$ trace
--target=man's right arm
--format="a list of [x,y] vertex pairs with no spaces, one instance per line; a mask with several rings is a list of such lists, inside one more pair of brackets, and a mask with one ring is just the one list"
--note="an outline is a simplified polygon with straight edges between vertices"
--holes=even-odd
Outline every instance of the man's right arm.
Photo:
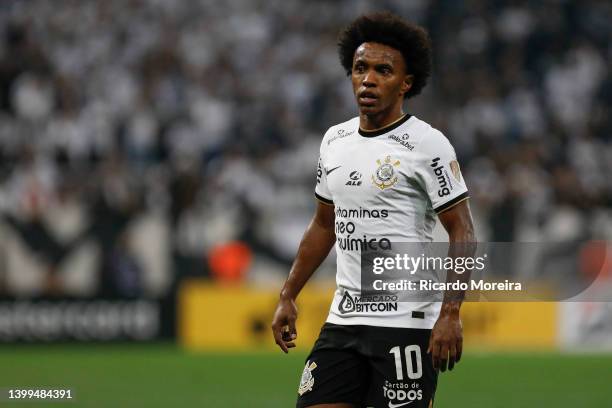
[[334,206],[319,201],[314,216],[306,230],[301,241],[297,254],[287,279],[280,293],[280,299],[276,309],[272,323],[272,331],[277,345],[287,354],[289,348],[295,347],[294,341],[297,337],[296,325],[297,311],[295,300],[306,283],[327,256],[335,241],[334,223],[335,219]]

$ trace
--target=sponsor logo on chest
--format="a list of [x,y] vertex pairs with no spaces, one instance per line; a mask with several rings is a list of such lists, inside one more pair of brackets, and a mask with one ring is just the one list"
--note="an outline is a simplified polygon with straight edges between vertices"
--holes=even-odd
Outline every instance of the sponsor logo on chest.
[[327,144],[328,146],[333,142],[339,139],[344,138],[350,136],[356,132],[354,131],[347,131],[343,129],[339,129],[336,134],[328,139]]
[[360,186],[362,183],[362,174],[358,171],[352,171],[349,175],[348,181],[344,184],[347,186]]
[[408,141],[410,137],[409,133],[405,133],[401,135],[397,135],[393,134],[388,136],[388,138],[393,140],[397,142],[411,151],[416,147]]

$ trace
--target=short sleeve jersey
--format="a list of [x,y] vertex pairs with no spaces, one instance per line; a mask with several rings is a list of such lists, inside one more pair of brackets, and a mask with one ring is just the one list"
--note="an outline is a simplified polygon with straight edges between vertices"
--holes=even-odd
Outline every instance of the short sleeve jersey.
[[405,115],[394,123],[375,131],[360,130],[358,117],[330,128],[323,137],[317,171],[316,197],[325,204],[334,205],[337,261],[337,288],[327,321],[336,324],[357,324],[390,327],[432,328],[439,314],[440,302],[394,302],[387,300],[361,298],[361,248],[376,246],[383,248],[393,242],[430,242],[437,215],[469,197],[453,147],[443,134],[415,116]]

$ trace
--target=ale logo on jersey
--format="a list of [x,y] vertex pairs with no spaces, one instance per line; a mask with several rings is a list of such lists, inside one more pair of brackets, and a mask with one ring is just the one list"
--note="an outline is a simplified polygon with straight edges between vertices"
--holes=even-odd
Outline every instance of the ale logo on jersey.
[[353,171],[349,174],[349,178],[345,185],[350,186],[359,186],[362,184],[361,177],[362,179],[362,174],[357,171]]
[[300,396],[307,392],[312,390],[314,383],[314,378],[312,372],[318,365],[314,362],[307,361],[304,369],[302,375],[298,390]]
[[377,159],[376,162],[378,166],[374,173],[371,177],[372,181],[376,186],[382,190],[384,190],[391,187],[397,183],[398,179],[396,175],[395,168],[401,164],[399,160],[392,161],[391,157],[389,155],[383,160]]

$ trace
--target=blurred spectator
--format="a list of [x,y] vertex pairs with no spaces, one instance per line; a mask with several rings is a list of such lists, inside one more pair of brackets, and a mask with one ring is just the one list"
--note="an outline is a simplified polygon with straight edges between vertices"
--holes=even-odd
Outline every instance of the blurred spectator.
[[[532,2],[517,0],[455,2],[451,0],[298,2],[229,0],[221,3],[207,1],[175,2],[144,0],[91,2],[34,0],[26,2],[10,1],[0,6],[0,26],[3,30],[0,48],[0,211],[6,224],[18,231],[32,252],[44,253],[49,265],[59,264],[65,252],[93,237],[100,247],[101,290],[135,296],[144,292],[147,268],[130,249],[128,232],[138,217],[159,215],[171,230],[169,242],[160,236],[172,261],[171,276],[209,276],[207,254],[217,245],[238,240],[246,242],[257,256],[287,266],[312,212],[314,171],[319,141],[327,127],[356,115],[349,83],[336,58],[335,41],[338,30],[360,13],[386,8],[427,26],[434,44],[434,77],[423,95],[408,104],[407,109],[445,131],[457,149],[473,197],[471,202],[485,227],[485,240],[542,240],[561,227],[580,229],[592,224],[589,237],[604,238],[612,236],[612,143],[611,4],[595,1]],[[86,216],[79,218],[72,241],[59,238],[39,221],[50,217],[69,184],[69,196]]]

